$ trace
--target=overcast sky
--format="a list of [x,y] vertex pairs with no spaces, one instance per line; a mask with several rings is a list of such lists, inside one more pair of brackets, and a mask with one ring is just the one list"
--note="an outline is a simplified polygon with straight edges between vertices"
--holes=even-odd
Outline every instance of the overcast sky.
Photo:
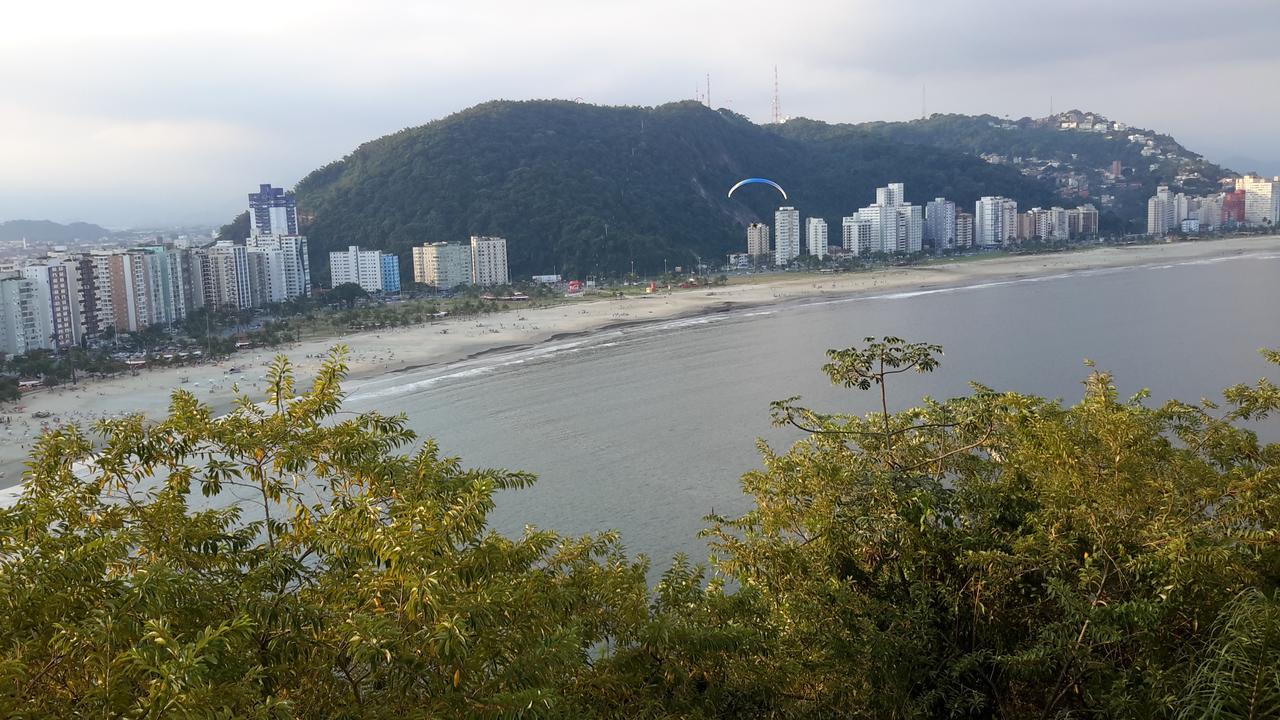
[[1042,116],[1050,109],[1086,108],[1129,123],[1170,133],[1191,149],[1234,167],[1280,174],[1280,0],[1070,0],[719,1],[494,0],[282,0],[195,2],[152,0],[12,2],[0,10],[0,217],[90,221],[113,227],[227,220],[244,206],[246,194],[262,181],[292,187],[305,173],[345,154],[364,141],[495,98],[579,98],[594,103],[651,105],[692,97],[710,72],[712,101],[762,122],[770,117],[774,64],[779,67],[783,113],[832,121],[901,120],[920,116],[922,85],[927,87],[927,111]]

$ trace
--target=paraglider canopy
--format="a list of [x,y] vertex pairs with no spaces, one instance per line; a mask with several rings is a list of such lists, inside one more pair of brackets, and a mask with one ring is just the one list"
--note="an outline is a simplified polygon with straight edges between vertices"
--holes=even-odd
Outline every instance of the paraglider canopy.
[[763,178],[748,178],[736,183],[729,191],[727,196],[731,198],[734,192],[739,188],[748,184],[766,184],[771,186],[780,192],[784,199],[788,199],[787,195],[783,188],[775,182],[771,180]]

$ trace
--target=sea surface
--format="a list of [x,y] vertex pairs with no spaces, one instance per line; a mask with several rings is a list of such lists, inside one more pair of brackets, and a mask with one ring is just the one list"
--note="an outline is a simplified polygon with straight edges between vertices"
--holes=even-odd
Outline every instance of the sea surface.
[[[820,409],[867,412],[879,401],[870,395],[831,387],[820,372],[826,349],[859,345],[864,337],[890,335],[944,346],[942,367],[930,375],[903,374],[889,386],[890,405],[901,410],[927,395],[940,398],[966,393],[969,382],[1074,401],[1080,397],[1087,358],[1114,375],[1122,394],[1150,389],[1152,402],[1217,396],[1226,385],[1280,375],[1256,350],[1280,345],[1280,256],[1259,253],[1176,264],[1090,271],[937,290],[858,297],[813,298],[559,339],[533,348],[491,354],[449,366],[410,371],[352,385],[347,410],[406,414],[415,432],[437,438],[445,454],[460,456],[466,466],[524,469],[540,476],[534,488],[502,493],[490,521],[499,532],[518,533],[527,524],[574,534],[616,529],[631,553],[646,552],[660,571],[678,551],[702,561],[708,552],[698,534],[708,513],[738,514],[750,507],[738,484],[741,474],[759,466],[756,438],[785,449],[799,434],[770,426],[768,403],[797,394]],[[1279,420],[1261,431],[1280,440]]]

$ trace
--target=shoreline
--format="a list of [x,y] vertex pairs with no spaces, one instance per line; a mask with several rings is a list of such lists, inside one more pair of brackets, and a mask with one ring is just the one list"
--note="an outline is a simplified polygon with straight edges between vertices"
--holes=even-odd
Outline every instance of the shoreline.
[[[516,308],[476,318],[447,319],[418,326],[368,331],[242,353],[216,364],[142,371],[92,383],[41,390],[21,399],[22,412],[8,404],[0,414],[0,476],[0,494],[20,481],[32,443],[43,428],[75,423],[85,428],[96,420],[141,412],[154,417],[166,412],[172,391],[185,388],[216,409],[230,407],[236,386],[255,400],[261,399],[266,367],[278,353],[289,357],[300,387],[309,382],[330,347],[348,345],[348,381],[385,377],[502,354],[621,328],[810,299],[845,299],[889,293],[929,291],[1099,270],[1229,258],[1252,253],[1280,252],[1280,235],[1169,244],[1097,247],[1073,252],[1013,256],[839,274],[777,274],[717,287],[667,291],[655,295],[604,298],[542,308]],[[48,412],[50,417],[43,421],[31,417],[34,412]],[[226,372],[232,366],[242,370],[237,374]]]

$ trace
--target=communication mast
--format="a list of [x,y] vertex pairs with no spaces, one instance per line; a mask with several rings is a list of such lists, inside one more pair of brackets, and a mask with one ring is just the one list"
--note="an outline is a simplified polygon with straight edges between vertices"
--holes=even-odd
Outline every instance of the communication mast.
[[713,107],[711,99],[711,85],[709,72],[706,76],[706,102],[708,109]]
[[782,116],[780,102],[780,98],[777,66],[775,64],[774,71],[774,87],[772,107],[772,122],[779,125],[782,121]]

